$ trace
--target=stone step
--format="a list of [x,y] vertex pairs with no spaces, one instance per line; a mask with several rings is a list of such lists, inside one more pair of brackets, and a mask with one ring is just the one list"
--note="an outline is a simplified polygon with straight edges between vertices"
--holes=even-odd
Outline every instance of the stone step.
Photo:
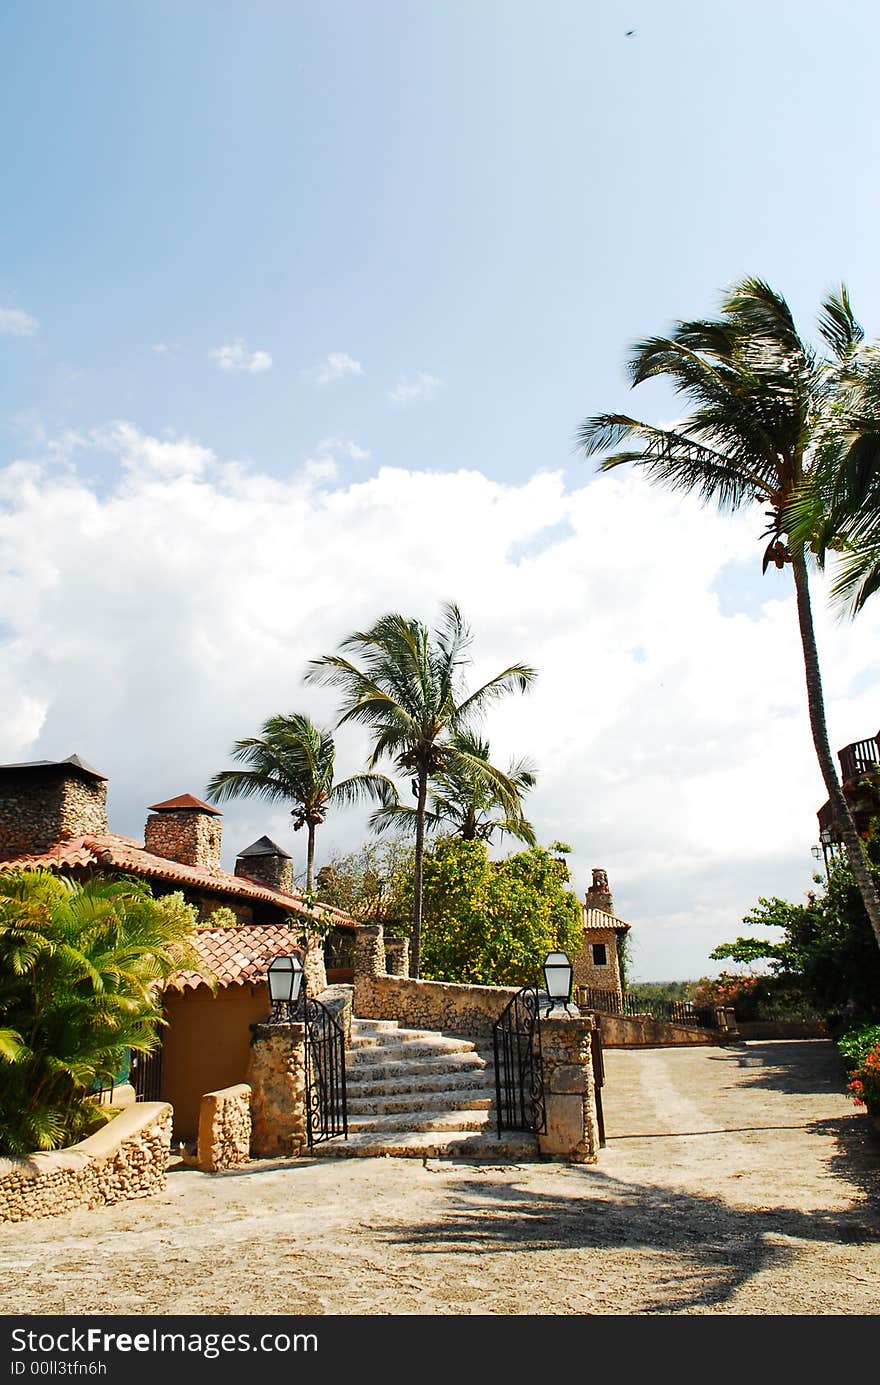
[[455,1038],[450,1038],[439,1034],[431,1038],[418,1038],[373,1046],[349,1048],[347,1062],[356,1067],[362,1066],[366,1067],[385,1062],[420,1057],[432,1057],[448,1055],[456,1053],[475,1053],[474,1047],[469,1041]]
[[[420,1112],[452,1112],[486,1110],[493,1106],[495,1099],[495,1090],[465,1089],[456,1091],[442,1090],[422,1094],[417,1106]],[[347,1103],[349,1118],[371,1115],[380,1116],[411,1112],[413,1108],[413,1093],[411,1088],[398,1095],[352,1095],[349,1088]]]
[[434,1068],[426,1071],[420,1066],[402,1076],[376,1079],[371,1075],[365,1078],[350,1072],[346,1074],[347,1088],[351,1098],[382,1097],[393,1097],[417,1092],[426,1094],[441,1092],[450,1096],[457,1093],[468,1096],[477,1091],[486,1091],[495,1094],[494,1072],[482,1066],[466,1067],[461,1063],[451,1070],[447,1063],[442,1070]]
[[353,1063],[354,1054],[349,1056],[346,1063],[346,1080],[353,1085],[360,1082],[378,1082],[407,1076],[418,1077],[447,1074],[466,1073],[484,1074],[492,1071],[481,1057],[473,1052],[464,1051],[445,1054],[421,1055],[417,1065],[412,1058],[385,1058],[373,1063]]
[[408,1110],[382,1115],[348,1115],[348,1127],[350,1133],[372,1132],[377,1134],[404,1130],[438,1132],[480,1130],[495,1122],[495,1115],[487,1106],[476,1110],[456,1109],[431,1111],[413,1110],[411,1105]]
[[527,1133],[504,1132],[499,1139],[494,1127],[490,1130],[444,1134],[409,1130],[377,1136],[371,1133],[352,1133],[348,1139],[337,1138],[314,1146],[309,1157],[322,1158],[383,1157],[416,1158],[459,1158],[476,1162],[535,1162],[539,1157],[536,1137]]

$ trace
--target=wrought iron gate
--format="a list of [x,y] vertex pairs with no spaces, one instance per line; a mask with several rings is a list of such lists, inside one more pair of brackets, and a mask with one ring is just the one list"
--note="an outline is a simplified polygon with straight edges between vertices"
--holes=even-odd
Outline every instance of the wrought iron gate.
[[157,1101],[161,1099],[163,1051],[161,1041],[150,1054],[132,1053],[129,1080],[134,1088],[137,1101]]
[[305,1005],[305,1049],[307,1133],[309,1147],[340,1135],[348,1138],[347,1119],[345,1064],[345,1037],[342,1028],[322,1002],[308,998]]
[[541,1049],[540,996],[536,985],[521,989],[511,1000],[493,1027],[493,1040],[496,1086],[497,1129],[499,1137],[504,1129],[546,1133],[546,1109],[544,1095],[543,1062]]

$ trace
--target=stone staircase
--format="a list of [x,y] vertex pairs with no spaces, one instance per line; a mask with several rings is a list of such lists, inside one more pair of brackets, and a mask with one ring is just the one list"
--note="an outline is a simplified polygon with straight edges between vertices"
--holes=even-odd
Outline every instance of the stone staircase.
[[354,1019],[346,1061],[348,1140],[341,1137],[314,1146],[312,1157],[392,1156],[401,1157],[455,1157],[479,1160],[533,1160],[537,1158],[537,1137],[526,1132],[507,1132],[499,1139],[496,1126],[495,1081],[491,1040],[462,1038],[436,1031],[401,1028],[397,1021]]

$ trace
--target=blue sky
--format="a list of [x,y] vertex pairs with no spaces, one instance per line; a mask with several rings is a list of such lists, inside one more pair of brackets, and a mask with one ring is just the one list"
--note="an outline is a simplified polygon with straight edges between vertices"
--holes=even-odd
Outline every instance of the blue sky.
[[[489,660],[525,657],[543,667],[546,687],[591,683],[583,704],[532,700],[500,717],[498,746],[546,760],[534,816],[542,837],[579,838],[574,864],[580,893],[594,863],[608,868],[619,906],[642,933],[644,975],[697,974],[758,893],[797,893],[809,884],[812,815],[823,792],[811,760],[797,656],[775,632],[791,624],[786,582],[759,576],[760,515],[718,523],[593,473],[571,448],[583,416],[620,407],[662,421],[678,408],[661,384],[628,391],[623,365],[630,341],[716,308],[721,289],[743,274],[762,275],[785,294],[808,334],[823,292],[844,278],[869,335],[880,335],[876,83],[880,20],[872,3],[488,3],[195,3],[8,3],[0,14],[0,167],[0,466],[7,479],[3,607],[8,709],[0,752],[8,760],[79,753],[110,774],[119,830],[137,835],[147,801],[204,787],[232,742],[284,704],[311,705],[298,680],[302,666],[369,615],[404,606],[430,621],[445,597],[459,599]],[[771,723],[745,735],[747,692],[705,729],[700,774],[675,809],[660,792],[695,720],[689,697],[714,698],[703,663],[720,670],[739,640],[743,683],[772,679]],[[833,744],[871,734],[879,718],[871,612],[852,631],[826,625]],[[768,857],[768,823],[711,845],[693,832],[718,742],[730,757],[716,786],[746,822],[762,792],[761,742],[793,757],[772,769],[791,795]],[[156,666],[173,679],[170,650],[185,662],[188,684],[146,734],[155,751],[132,746],[131,729]],[[85,535],[115,534],[129,530],[101,585]],[[647,597],[668,581],[669,638],[651,648],[663,618]],[[328,830],[328,849],[349,847],[363,828],[356,818]],[[661,744],[671,757],[650,792],[641,775]],[[566,707],[573,723],[554,742],[542,728]],[[266,827],[231,805],[226,819],[259,836]],[[256,515],[279,521],[262,554]],[[159,765],[165,777],[144,794],[144,768]],[[486,506],[477,524],[461,519],[461,504]],[[752,772],[734,749],[754,736]],[[104,701],[94,695],[95,659],[103,660]],[[696,525],[705,529],[696,560],[688,555]],[[177,581],[200,594],[177,602]]]

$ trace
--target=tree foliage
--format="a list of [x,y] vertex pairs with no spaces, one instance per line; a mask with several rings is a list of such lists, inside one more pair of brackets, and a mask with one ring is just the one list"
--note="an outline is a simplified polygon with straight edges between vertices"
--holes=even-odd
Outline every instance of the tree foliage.
[[541,981],[541,967],[547,952],[560,947],[573,956],[581,946],[583,931],[582,906],[570,887],[567,863],[539,845],[514,854],[501,861],[491,862],[484,842],[453,837],[442,839],[425,858],[425,919],[423,976],[436,980],[489,985],[523,985]]
[[[454,834],[466,840],[492,841],[496,835],[500,838],[506,833],[529,845],[535,845],[534,831],[524,814],[520,797],[536,785],[534,766],[526,759],[512,761],[505,772],[507,783],[502,790],[497,781],[485,777],[483,766],[491,767],[491,753],[488,741],[471,727],[453,734],[449,745],[463,756],[460,760],[454,760],[431,781],[424,818],[425,832],[445,835]],[[375,810],[370,825],[378,832],[391,828],[414,836],[418,821],[418,809],[402,804],[395,804]],[[475,770],[475,762],[481,763],[479,771]]]
[[533,668],[521,663],[510,665],[471,693],[466,690],[463,671],[472,661],[468,651],[472,636],[457,605],[446,602],[438,627],[432,631],[422,622],[395,612],[385,615],[366,631],[356,631],[342,641],[340,654],[323,656],[311,662],[305,679],[339,689],[343,697],[337,725],[355,723],[367,728],[372,738],[369,769],[388,759],[399,774],[409,777],[416,805],[411,947],[412,976],[420,975],[425,821],[429,786],[437,777],[467,767],[477,783],[494,786],[499,800],[510,813],[521,812],[518,790],[501,770],[464,750],[455,738],[475,725],[492,704],[514,691],[525,692],[536,675]]
[[[805,903],[794,903],[778,898],[762,898],[744,920],[748,926],[778,930],[767,936],[742,936],[718,946],[710,955],[717,960],[729,960],[741,965],[766,964],[768,973],[753,989],[753,1004],[767,1006],[775,996],[779,1002],[788,997],[790,1009],[804,1002],[821,1013],[836,1016],[848,1011],[880,1018],[880,959],[859,890],[847,865],[842,858],[832,864],[826,883],[815,877],[820,889],[808,892]],[[880,864],[880,837],[874,836],[867,850],[875,868]]]
[[237,797],[259,797],[271,802],[289,802],[294,831],[307,828],[306,890],[314,889],[315,834],[331,806],[350,804],[366,798],[386,804],[396,801],[396,789],[386,776],[365,772],[339,781],[334,779],[336,746],[331,732],[319,727],[302,713],[272,716],[262,725],[261,735],[234,742],[231,755],[248,768],[228,769],[214,775],[207,788],[208,799],[216,801]]
[[178,895],[157,902],[144,882],[133,879],[95,877],[83,883],[43,871],[0,872],[0,1013],[4,1017],[0,1043],[0,1153],[19,1155],[58,1147],[80,1139],[96,1120],[96,1108],[88,1093],[115,1081],[131,1050],[145,1054],[155,1046],[162,1017],[160,983],[172,973],[195,960],[188,942],[193,917]]
[[381,921],[389,936],[406,935],[411,910],[414,846],[393,840],[366,843],[355,852],[334,855],[317,873],[317,892],[322,902],[343,909],[361,922]]

